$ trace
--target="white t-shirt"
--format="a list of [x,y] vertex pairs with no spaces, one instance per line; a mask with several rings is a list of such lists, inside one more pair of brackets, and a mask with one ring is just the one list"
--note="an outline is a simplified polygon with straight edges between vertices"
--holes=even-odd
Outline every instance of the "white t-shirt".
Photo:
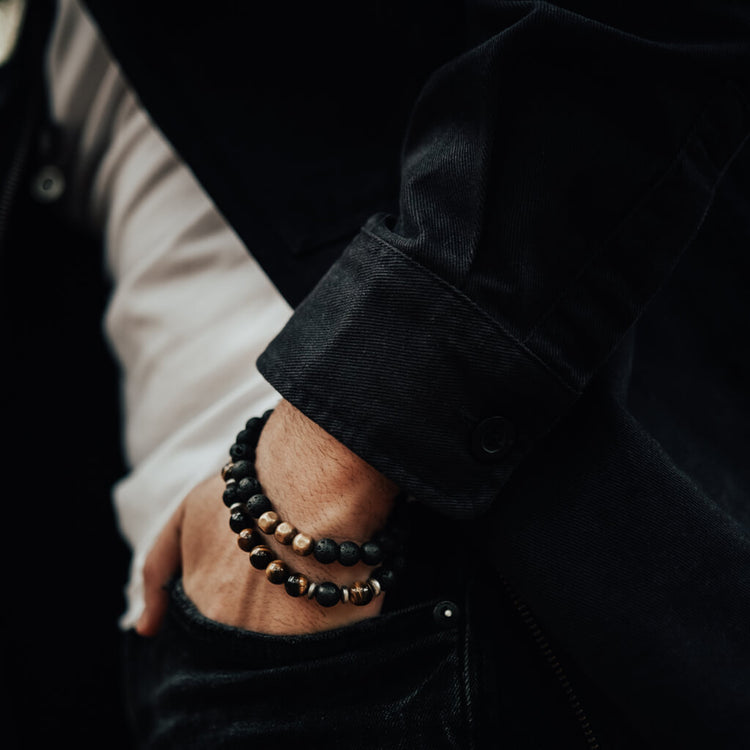
[[48,55],[47,68],[53,116],[60,126],[74,162],[64,200],[73,217],[101,232],[107,270],[115,284],[104,322],[106,335],[122,368],[124,451],[130,471],[114,488],[114,500],[121,531],[134,553],[122,627],[133,626],[143,606],[141,576],[142,563],[160,529],[189,490],[228,461],[228,448],[246,420],[273,406],[280,397],[255,369],[255,360],[287,320],[292,311],[140,105],[88,16],[76,0],[62,0]]

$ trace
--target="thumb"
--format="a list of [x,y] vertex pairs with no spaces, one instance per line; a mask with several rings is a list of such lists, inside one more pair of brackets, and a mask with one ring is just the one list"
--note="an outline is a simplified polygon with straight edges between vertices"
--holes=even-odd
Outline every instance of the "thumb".
[[156,635],[159,629],[167,608],[168,596],[165,586],[170,579],[179,569],[181,561],[181,531],[185,505],[182,503],[161,531],[146,559],[143,569],[144,596],[145,608],[135,626],[136,633],[148,637]]

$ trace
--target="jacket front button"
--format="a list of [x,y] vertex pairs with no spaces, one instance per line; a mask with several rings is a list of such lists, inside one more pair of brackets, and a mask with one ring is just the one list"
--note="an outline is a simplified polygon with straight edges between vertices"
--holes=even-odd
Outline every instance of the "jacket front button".
[[501,416],[493,416],[482,421],[473,430],[471,440],[472,453],[477,460],[484,462],[495,462],[501,460],[513,446],[515,439],[515,428],[509,420]]

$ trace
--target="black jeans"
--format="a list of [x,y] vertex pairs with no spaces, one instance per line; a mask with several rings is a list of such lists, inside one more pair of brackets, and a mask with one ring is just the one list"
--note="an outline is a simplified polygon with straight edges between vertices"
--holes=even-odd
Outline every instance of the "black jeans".
[[[302,636],[272,636],[234,628],[205,618],[185,594],[178,579],[171,586],[171,601],[164,629],[152,640],[129,633],[126,639],[126,688],[137,747],[201,749],[264,746],[276,748],[407,748],[411,750],[450,748],[594,748],[598,738],[569,679],[574,665],[561,659],[525,607],[514,600],[493,570],[448,536],[442,520],[431,530],[422,523],[419,540],[415,540],[402,589],[388,594],[383,615],[340,629]],[[419,548],[443,538],[454,552],[436,561]],[[608,747],[639,747],[612,741]]]

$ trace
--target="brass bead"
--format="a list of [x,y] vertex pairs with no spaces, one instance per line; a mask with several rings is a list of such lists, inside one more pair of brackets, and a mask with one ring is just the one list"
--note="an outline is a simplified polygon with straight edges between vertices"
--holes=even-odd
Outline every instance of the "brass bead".
[[221,470],[221,478],[226,481],[226,476],[229,470],[234,466],[234,462],[230,461],[223,466]]
[[350,591],[348,586],[341,586],[341,599],[343,603],[348,603],[350,599]]
[[257,525],[265,534],[272,534],[280,521],[279,515],[272,511],[266,511],[257,519]]
[[376,597],[380,595],[382,591],[379,581],[375,579],[368,579],[367,584],[373,591],[373,596]]
[[314,541],[309,535],[302,533],[297,533],[292,540],[292,548],[295,553],[301,556],[309,555],[312,551]]
[[274,584],[281,584],[285,582],[289,576],[290,572],[286,564],[281,560],[277,559],[270,562],[265,569],[266,576],[269,581]]
[[282,520],[274,530],[274,537],[281,543],[286,545],[291,544],[293,539],[297,534],[297,529],[289,523]]
[[373,598],[373,590],[369,585],[360,581],[355,581],[349,588],[349,598],[352,604],[359,606],[367,605]]

